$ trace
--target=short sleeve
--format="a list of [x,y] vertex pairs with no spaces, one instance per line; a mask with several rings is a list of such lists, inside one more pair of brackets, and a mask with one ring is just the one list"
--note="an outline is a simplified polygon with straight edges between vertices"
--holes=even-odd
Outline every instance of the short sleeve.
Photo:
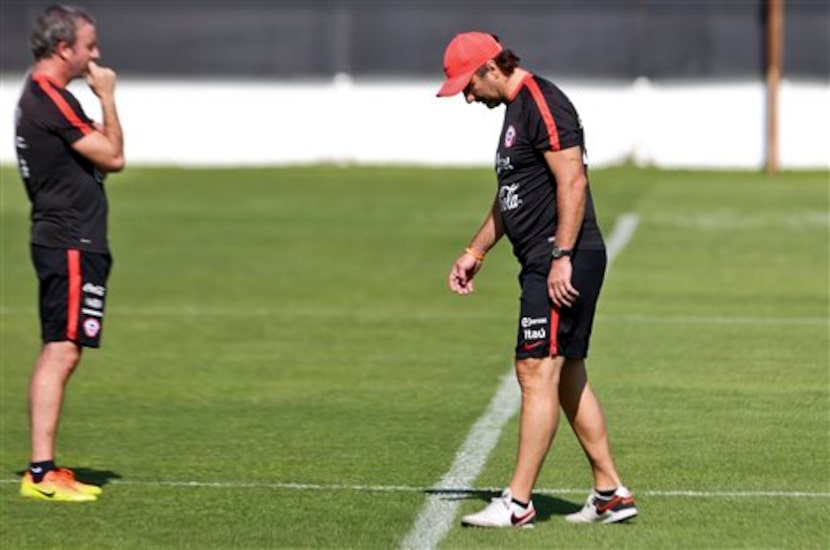
[[533,79],[528,86],[533,99],[531,107],[528,111],[528,124],[531,140],[535,149],[543,151],[557,151],[583,145],[583,134],[581,122],[573,106],[563,93],[553,93],[554,89],[543,91]]
[[67,92],[60,95],[65,101],[66,109],[56,104],[57,109],[52,110],[53,115],[51,121],[52,129],[63,140],[70,145],[94,130],[93,123],[85,114],[80,104],[74,96]]
[[42,124],[47,130],[57,135],[63,140],[70,145],[94,130],[93,122],[87,117],[77,99],[66,89],[58,88],[45,78],[40,78],[35,81],[45,96],[45,100],[51,107],[43,110]]

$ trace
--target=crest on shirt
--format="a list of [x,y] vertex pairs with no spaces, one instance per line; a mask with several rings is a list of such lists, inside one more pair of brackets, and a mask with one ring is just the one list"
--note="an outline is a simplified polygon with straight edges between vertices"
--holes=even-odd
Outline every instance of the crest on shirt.
[[515,128],[511,123],[508,127],[505,133],[504,144],[506,148],[512,147],[515,141],[516,136],[516,132]]

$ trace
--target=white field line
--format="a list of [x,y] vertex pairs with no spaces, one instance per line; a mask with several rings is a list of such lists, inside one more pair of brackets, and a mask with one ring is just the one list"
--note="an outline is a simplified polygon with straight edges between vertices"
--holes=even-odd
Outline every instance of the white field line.
[[[106,311],[108,316],[143,317],[257,317],[284,318],[345,318],[362,321],[403,320],[428,321],[447,318],[448,313],[434,311],[402,312],[364,312],[352,310],[319,310],[307,309],[299,310],[289,309],[237,308],[186,306],[172,308],[158,307],[115,307]],[[830,325],[830,317],[729,316],[683,315],[608,314],[597,313],[595,322],[617,322],[647,324],[732,325]],[[37,316],[36,307],[0,307],[0,315],[17,316]],[[460,317],[488,319],[503,317],[473,312],[452,314],[454,318]]]
[[596,316],[596,321],[651,324],[708,325],[826,325],[830,324],[830,317],[807,317],[741,316],[707,316],[701,315],[695,316],[649,315],[623,314],[621,315],[600,315]]
[[[215,482],[160,480],[156,481],[122,480],[115,479],[107,482],[107,486],[129,486],[159,488],[194,488],[242,490],[250,489],[316,491],[332,492],[337,491],[391,493],[426,493],[441,492],[459,499],[486,492],[499,493],[503,488],[489,487],[448,488],[393,485],[360,485],[275,482]],[[803,498],[830,499],[830,492],[774,491],[710,491],[688,490],[637,490],[635,495],[646,497],[671,497],[741,499],[770,498],[790,498],[799,499]],[[585,495],[591,488],[536,488],[533,493],[551,495],[564,495],[568,494]],[[20,479],[0,479],[0,485],[15,485],[20,483]]]
[[607,263],[607,270],[609,270],[613,262],[619,254],[625,247],[633,236],[639,224],[639,216],[635,214],[630,213],[619,216],[613,231],[607,240],[606,245],[608,258]]
[[503,426],[519,409],[522,397],[512,369],[504,375],[497,391],[483,415],[478,419],[469,432],[466,439],[456,454],[454,461],[448,472],[440,480],[434,493],[427,495],[425,503],[411,530],[401,544],[401,548],[434,548],[450,529],[460,503],[458,497],[450,488],[470,486],[480,473],[490,453],[497,443]]
[[[504,425],[521,407],[521,394],[512,367],[505,376],[484,414],[476,421],[458,452],[451,467],[438,484],[438,491],[427,495],[425,503],[412,528],[401,544],[401,549],[435,549],[452,527],[460,502],[456,495],[447,494],[446,488],[469,486],[479,475],[490,453],[497,443]],[[619,217],[612,233],[606,243],[609,269],[612,262],[631,239],[639,222],[637,214],[625,214]]]

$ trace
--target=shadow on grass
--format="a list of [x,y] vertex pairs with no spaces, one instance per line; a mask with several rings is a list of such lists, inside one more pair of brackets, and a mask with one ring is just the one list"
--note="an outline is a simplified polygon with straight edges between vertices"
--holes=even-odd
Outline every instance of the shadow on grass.
[[[101,470],[83,467],[69,467],[74,473],[76,480],[85,483],[95,485],[102,487],[114,480],[121,479],[121,475],[115,472],[108,470]],[[15,472],[18,477],[22,477],[27,470],[20,470]]]
[[[543,494],[534,494],[533,501],[537,513],[536,517],[537,521],[544,521],[548,520],[553,516],[562,516],[579,511],[582,507],[582,502],[576,503],[549,495]],[[490,491],[457,489],[447,488],[445,489],[429,489],[423,492],[428,495],[438,495],[445,500],[479,500],[486,504],[493,498],[498,497],[500,493]]]

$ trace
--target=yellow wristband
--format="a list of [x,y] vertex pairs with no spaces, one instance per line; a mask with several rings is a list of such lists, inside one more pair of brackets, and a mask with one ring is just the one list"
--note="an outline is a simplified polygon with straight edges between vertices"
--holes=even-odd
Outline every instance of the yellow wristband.
[[485,258],[485,253],[480,252],[476,250],[471,247],[466,247],[465,252],[473,257],[477,260],[481,262],[483,262]]

